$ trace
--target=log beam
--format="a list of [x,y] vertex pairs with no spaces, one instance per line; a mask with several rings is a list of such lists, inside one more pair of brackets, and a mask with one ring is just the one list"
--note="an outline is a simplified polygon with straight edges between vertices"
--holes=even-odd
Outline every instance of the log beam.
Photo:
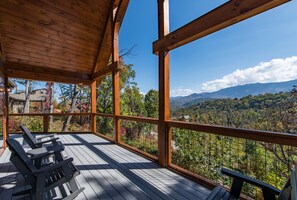
[[100,70],[93,74],[92,79],[95,80],[96,80],[108,74],[113,72],[114,71],[118,71],[119,69],[119,63],[117,62],[113,62],[113,63],[105,67],[100,69]]
[[90,85],[92,83],[91,79],[91,75],[77,72],[73,72],[61,70],[45,68],[45,67],[34,66],[26,64],[15,63],[7,62],[6,65],[6,72],[8,77],[35,80],[45,81],[58,82],[66,83]]
[[117,5],[113,5],[116,6],[115,9],[111,5],[113,12],[115,11],[115,16],[114,14],[109,17],[106,22],[105,27],[105,33],[104,33],[102,41],[98,49],[97,59],[93,68],[93,72],[95,73],[103,67],[106,66],[109,58],[112,53],[108,47],[111,47],[108,44],[112,38],[112,32],[111,32],[113,28],[112,26],[117,26],[116,29],[120,30],[121,25],[125,15],[127,8],[129,4],[129,0],[120,0]]
[[[129,0],[121,0],[117,9],[114,21],[117,23],[121,23],[119,24],[121,25],[125,15],[127,9],[129,4]],[[119,28],[120,30],[120,25]]]
[[[111,22],[112,15],[110,14],[107,18],[105,24],[105,30],[103,35],[102,40],[99,46],[98,47],[97,54],[94,66],[93,67],[93,73],[95,73],[101,68],[107,65],[109,58],[111,54],[111,42],[110,44],[111,36],[111,30],[112,20]],[[109,6],[112,7],[112,4]]]
[[[161,50],[159,54],[159,113],[158,136],[158,154],[159,164],[164,167],[168,166],[170,162],[170,129],[167,128],[166,121],[170,119],[170,78],[169,80],[170,72],[170,56],[168,51]],[[169,0],[158,0],[158,31],[159,39],[162,40],[169,32]]]
[[157,54],[161,51],[168,51],[176,48],[203,37],[227,27],[246,19],[268,10],[290,1],[291,0],[231,0],[226,3],[222,5],[202,16],[180,28],[170,33],[163,38],[158,40],[153,43],[153,53]]

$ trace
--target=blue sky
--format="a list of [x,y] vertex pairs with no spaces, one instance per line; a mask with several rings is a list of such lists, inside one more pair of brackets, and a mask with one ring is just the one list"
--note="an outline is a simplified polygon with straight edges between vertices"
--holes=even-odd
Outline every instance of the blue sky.
[[[293,1],[254,17],[203,38],[179,48],[171,51],[171,75],[170,80],[171,96],[188,95],[195,92],[212,91],[227,87],[249,83],[262,82],[277,82],[295,79],[297,78],[297,2]],[[129,64],[133,64],[136,72],[136,81],[141,91],[145,93],[150,89],[158,89],[158,57],[152,54],[152,42],[157,39],[157,1],[147,1],[131,0],[120,33],[120,49],[126,49],[136,45],[133,55],[125,58],[125,62]],[[210,1],[194,0],[180,1],[170,0],[170,30],[172,31],[193,20],[205,13],[227,1],[217,0]]]

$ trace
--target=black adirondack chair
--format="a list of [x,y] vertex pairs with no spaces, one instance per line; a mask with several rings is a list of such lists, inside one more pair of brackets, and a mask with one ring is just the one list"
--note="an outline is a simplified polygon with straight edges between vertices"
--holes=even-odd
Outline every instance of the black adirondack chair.
[[[49,198],[50,191],[55,188],[59,188],[63,197],[63,200],[68,200],[73,199],[85,189],[83,187],[79,188],[76,182],[75,177],[80,174],[76,167],[72,163],[73,159],[71,158],[49,165],[43,166],[39,169],[36,168],[32,162],[34,158],[30,158],[26,153],[20,143],[15,140],[11,138],[8,138],[7,141],[8,146],[12,153],[10,159],[10,160],[21,174],[22,174],[26,182],[31,188],[22,191],[17,193],[13,194],[15,196],[19,195],[30,194],[31,199],[36,200],[41,200]],[[65,183],[68,187],[68,193],[63,185]]]
[[35,167],[39,169],[42,165],[48,164],[51,162],[59,162],[64,160],[64,158],[62,154],[62,151],[66,148],[62,145],[58,145],[54,146],[49,146],[38,148],[33,149],[26,152],[31,158],[31,160],[33,160]]
[[239,199],[243,184],[244,183],[248,183],[261,188],[263,194],[264,200],[297,200],[297,165],[294,170],[292,170],[290,177],[285,185],[282,190],[280,190],[270,185],[260,181],[231,170],[224,168],[221,169],[222,174],[226,175],[233,178],[233,182],[230,191],[227,190],[219,186],[216,187],[207,198],[206,200],[235,200]]
[[[42,163],[48,162],[49,157],[53,155],[54,155],[53,161],[58,160],[56,161],[60,161],[63,160],[63,156],[61,152],[65,149],[64,148],[63,144],[59,141],[56,140],[60,139],[54,136],[54,134],[43,136],[36,138],[32,135],[32,134],[28,129],[28,128],[23,125],[19,126],[22,131],[23,131],[23,135],[22,135],[24,139],[33,150],[31,150],[27,152],[30,156],[34,156],[35,157],[34,161],[35,167],[39,168],[40,167]],[[48,157],[45,156],[48,155]]]
[[[47,146],[51,145],[53,146],[62,145],[62,143],[57,140],[60,139],[53,134],[48,135],[44,136],[41,136],[37,138],[34,138],[34,137],[27,127],[23,126],[25,125],[19,125],[20,129],[23,131],[23,135],[22,135],[24,139],[32,149],[39,148],[40,148],[47,145]],[[45,139],[47,140],[44,140]]]

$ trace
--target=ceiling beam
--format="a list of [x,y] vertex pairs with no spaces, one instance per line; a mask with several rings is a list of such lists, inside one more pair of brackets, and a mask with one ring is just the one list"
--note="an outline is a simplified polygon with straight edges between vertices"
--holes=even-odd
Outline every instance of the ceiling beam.
[[104,76],[115,71],[119,70],[119,63],[117,62],[115,62],[105,67],[100,69],[95,73],[94,74],[93,73],[92,80],[96,80],[103,77]]
[[89,85],[92,83],[90,74],[85,74],[78,72],[72,72],[61,70],[53,69],[25,64],[7,62],[6,65],[6,73],[8,77],[14,78],[18,78],[34,80],[45,81],[57,82],[73,84],[80,84]]
[[[110,18],[111,16],[112,15],[108,14],[105,23],[105,27],[104,32],[101,43],[100,44],[98,48],[96,59],[93,68],[93,73],[94,73],[100,69],[102,67],[107,65],[109,58],[111,54],[111,22]],[[112,10],[112,5],[111,3],[109,11],[110,10]]]
[[[109,59],[111,55],[112,47],[112,36],[111,38],[112,30],[112,20],[109,18],[113,15],[108,15],[110,16],[106,19],[105,32],[103,38],[98,50],[97,58],[95,64],[93,68],[93,72],[95,73],[100,69],[107,65]],[[116,8],[114,8],[114,5],[111,5],[111,9],[109,9],[113,12],[116,11],[113,22],[114,21],[117,25],[119,30],[124,18],[127,8],[129,4],[129,0],[121,0]]]
[[118,7],[115,15],[114,22],[119,23],[121,24],[123,20],[127,9],[129,4],[129,0],[121,0]]
[[268,10],[285,3],[291,0],[231,0],[226,3],[222,5],[202,16],[189,23],[178,29],[170,33],[163,38],[158,40],[153,43],[153,53],[157,55],[159,51],[168,51],[176,48],[215,32],[234,24],[251,17]]

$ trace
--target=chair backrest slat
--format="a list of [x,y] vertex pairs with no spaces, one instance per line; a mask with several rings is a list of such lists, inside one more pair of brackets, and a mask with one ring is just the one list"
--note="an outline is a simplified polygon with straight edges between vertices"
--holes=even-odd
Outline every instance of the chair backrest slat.
[[[36,170],[36,169],[31,160],[28,156],[19,142],[12,138],[8,138],[7,141],[8,146],[9,148],[12,152],[24,165],[28,170],[32,172]],[[22,171],[22,169],[17,169],[20,171]],[[18,167],[17,165],[16,167]]]
[[20,128],[23,132],[23,137],[28,144],[32,149],[37,148],[36,143],[35,145],[36,141],[36,140],[28,129],[28,128],[23,125],[18,126],[20,127]]

